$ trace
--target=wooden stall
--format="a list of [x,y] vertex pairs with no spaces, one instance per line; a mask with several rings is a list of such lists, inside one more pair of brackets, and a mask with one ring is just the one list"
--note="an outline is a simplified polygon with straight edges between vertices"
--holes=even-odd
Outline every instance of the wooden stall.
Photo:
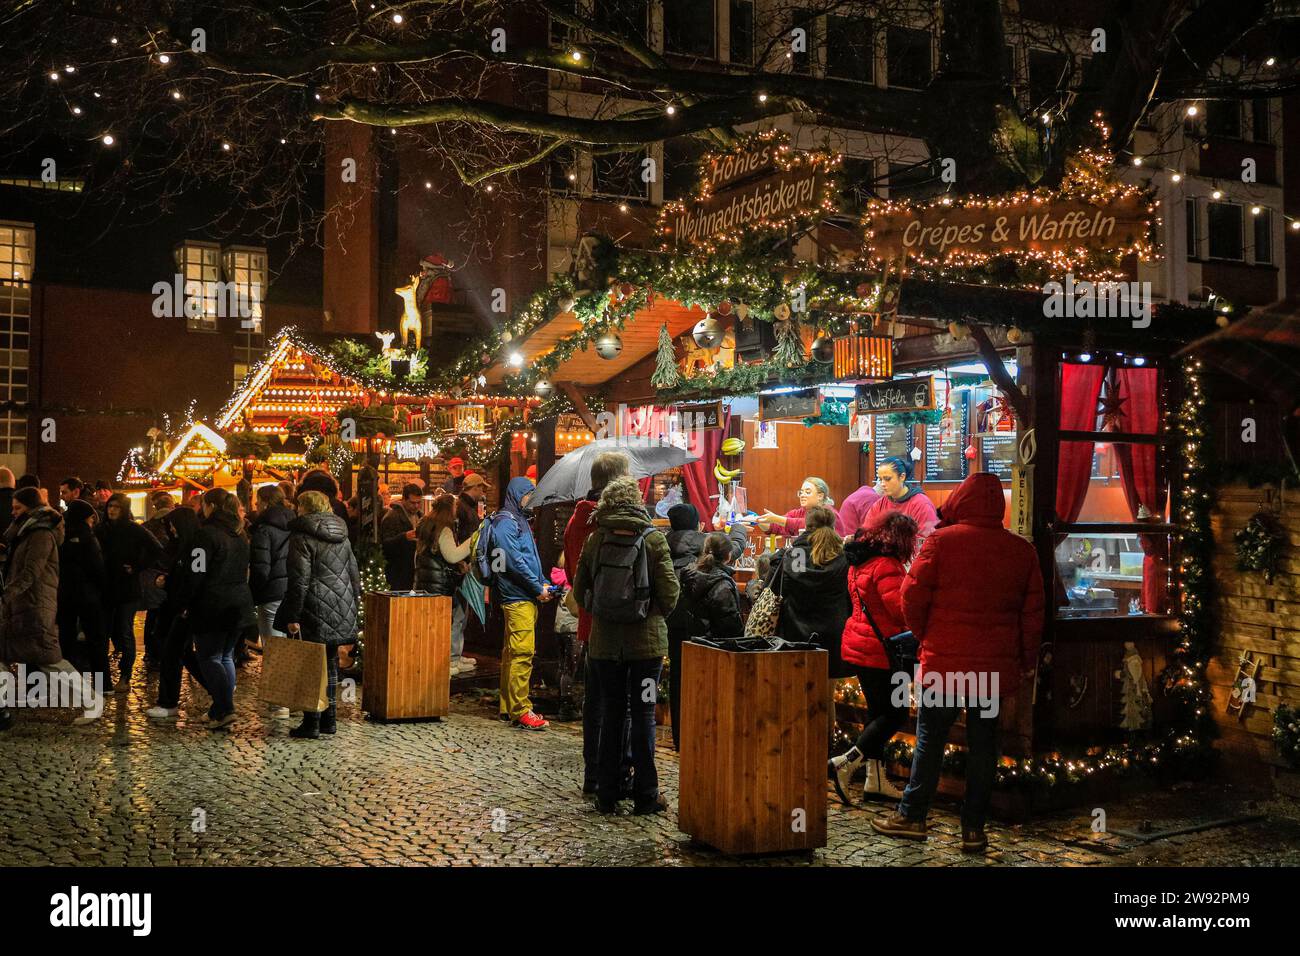
[[366,661],[363,688],[363,708],[371,720],[439,719],[449,714],[451,598],[425,595],[398,595],[370,591],[364,595]]

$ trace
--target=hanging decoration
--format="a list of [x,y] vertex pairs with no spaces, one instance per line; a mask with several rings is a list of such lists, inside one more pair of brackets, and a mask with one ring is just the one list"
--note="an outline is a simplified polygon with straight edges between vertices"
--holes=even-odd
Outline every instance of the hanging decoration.
[[837,379],[845,380],[866,379],[890,379],[893,374],[893,340],[886,336],[853,333],[834,339],[834,374]]
[[803,366],[807,361],[800,336],[798,322],[791,320],[776,322],[776,333],[777,345],[773,355],[773,361],[779,366],[787,369]]
[[820,331],[814,340],[810,351],[812,359],[817,362],[830,363],[834,361],[835,355],[835,340],[824,331]]
[[1278,754],[1294,768],[1300,770],[1300,707],[1293,707],[1281,702],[1275,711],[1272,735]]
[[1287,534],[1284,526],[1276,514],[1270,510],[1261,509],[1247,521],[1246,525],[1234,534],[1238,570],[1257,572],[1262,572],[1266,584],[1272,584],[1287,541]]
[[719,321],[710,315],[696,323],[691,333],[696,345],[703,349],[715,349],[721,345],[724,333],[723,327]]
[[622,349],[622,340],[614,331],[607,331],[597,338],[595,344],[596,353],[603,359],[612,360],[618,357]]

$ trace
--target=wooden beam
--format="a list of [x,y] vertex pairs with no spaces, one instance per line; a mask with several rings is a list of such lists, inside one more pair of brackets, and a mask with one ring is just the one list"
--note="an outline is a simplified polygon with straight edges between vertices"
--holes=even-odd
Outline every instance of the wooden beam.
[[584,398],[573,382],[559,382],[559,386],[570,400],[576,412],[590,431],[599,437],[599,427]]

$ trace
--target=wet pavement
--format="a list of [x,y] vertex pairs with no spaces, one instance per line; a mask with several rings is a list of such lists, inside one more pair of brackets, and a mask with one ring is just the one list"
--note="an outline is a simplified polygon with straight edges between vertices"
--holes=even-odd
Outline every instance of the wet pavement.
[[[955,806],[942,803],[931,816],[931,838],[924,844],[890,840],[870,830],[871,809],[845,808],[831,795],[827,847],[814,853],[738,860],[697,845],[676,829],[677,763],[671,749],[659,749],[660,782],[673,810],[655,817],[601,816],[579,792],[581,733],[578,723],[556,724],[541,734],[515,730],[495,719],[495,701],[475,691],[453,697],[451,717],[436,723],[377,724],[364,720],[355,701],[341,704],[338,735],[313,742],[288,738],[289,722],[269,718],[255,696],[258,661],[240,670],[236,724],[216,733],[202,727],[209,698],[187,679],[178,722],[155,723],[143,716],[156,691],[157,675],[137,673],[130,693],[114,698],[101,722],[72,727],[72,712],[18,710],[14,728],[0,736],[0,864],[100,866],[231,865],[609,865],[1091,866],[1300,865],[1300,807],[1293,801],[1214,781],[1148,794],[1107,808],[1109,834],[1093,834],[1088,810],[1054,814],[1019,826],[991,825],[989,854],[962,855]],[[1148,841],[1142,822],[1160,831],[1249,816],[1233,824]]]

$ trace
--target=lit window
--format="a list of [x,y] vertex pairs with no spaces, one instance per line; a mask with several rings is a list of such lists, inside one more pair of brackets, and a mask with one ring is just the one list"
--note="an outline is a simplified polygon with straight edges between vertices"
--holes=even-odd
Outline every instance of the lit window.
[[233,382],[240,383],[251,368],[260,361],[265,350],[263,322],[263,300],[268,281],[266,252],[264,248],[254,247],[230,246],[224,251],[224,265],[227,282],[232,286],[232,295],[228,297],[235,307],[233,328],[237,333]]
[[[175,254],[177,267],[185,288],[186,328],[192,331],[217,331],[220,272],[220,247],[214,243],[188,241],[177,246]],[[198,305],[190,305],[193,300]]]
[[[29,349],[31,313],[31,294],[30,283],[34,266],[34,228],[28,224],[0,222],[0,401],[20,406],[28,402]],[[27,417],[22,410],[11,407],[0,413],[0,463],[21,473],[26,470]]]

